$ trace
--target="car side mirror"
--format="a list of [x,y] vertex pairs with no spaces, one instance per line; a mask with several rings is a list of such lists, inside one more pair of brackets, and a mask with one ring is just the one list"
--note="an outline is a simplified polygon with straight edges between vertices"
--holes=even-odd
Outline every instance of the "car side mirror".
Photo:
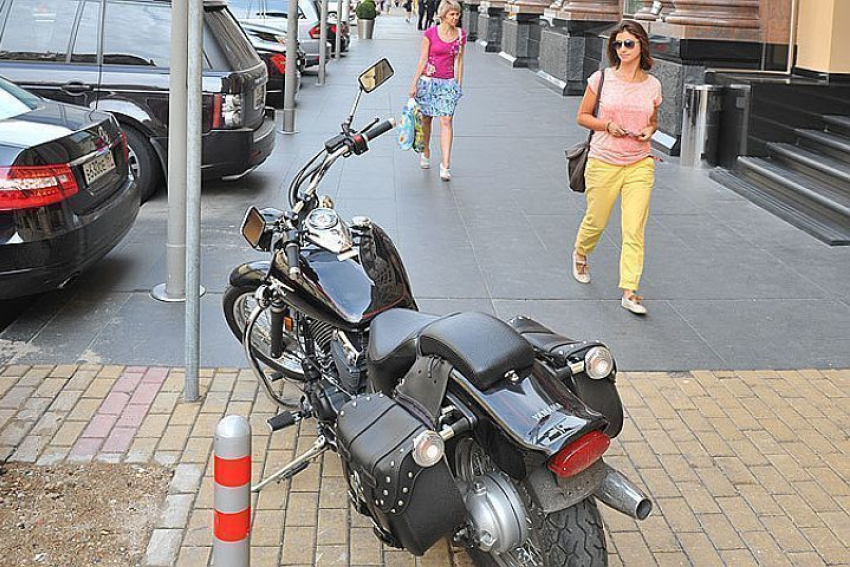
[[361,89],[367,93],[371,93],[392,77],[395,72],[387,59],[383,58],[367,69],[359,76],[358,81]]

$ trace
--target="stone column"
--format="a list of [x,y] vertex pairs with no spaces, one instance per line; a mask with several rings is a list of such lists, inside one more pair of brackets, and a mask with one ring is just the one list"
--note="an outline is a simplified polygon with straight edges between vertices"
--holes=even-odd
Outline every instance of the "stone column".
[[753,29],[757,30],[760,26],[759,13],[759,0],[673,0],[673,11],[664,19],[667,23],[672,24],[718,28],[732,28],[744,30]]
[[548,23],[541,31],[538,77],[546,84],[565,95],[581,95],[584,91],[587,77],[606,63],[604,59],[604,40],[599,36],[604,30],[620,20],[622,16],[620,0],[555,0],[540,18]]
[[463,29],[466,31],[468,42],[476,42],[478,35],[479,0],[468,0],[463,3],[462,24]]
[[478,38],[476,44],[484,48],[485,52],[497,53],[501,51],[502,31],[503,26],[502,22],[505,18],[505,12],[506,0],[484,0],[479,4],[479,9],[477,31]]
[[541,30],[540,17],[550,5],[550,0],[508,0],[506,7],[507,18],[503,21],[502,40],[502,50],[499,54],[501,58],[513,67],[523,67],[536,66],[539,53],[540,36]]

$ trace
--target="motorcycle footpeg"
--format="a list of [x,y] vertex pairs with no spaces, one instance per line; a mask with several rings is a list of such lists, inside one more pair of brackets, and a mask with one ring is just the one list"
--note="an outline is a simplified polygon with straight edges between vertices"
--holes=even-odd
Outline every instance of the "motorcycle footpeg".
[[272,433],[279,431],[295,424],[301,419],[301,415],[296,412],[285,411],[272,417],[267,420],[267,425]]
[[284,378],[286,377],[282,371],[275,371],[268,375],[271,382],[275,382]]

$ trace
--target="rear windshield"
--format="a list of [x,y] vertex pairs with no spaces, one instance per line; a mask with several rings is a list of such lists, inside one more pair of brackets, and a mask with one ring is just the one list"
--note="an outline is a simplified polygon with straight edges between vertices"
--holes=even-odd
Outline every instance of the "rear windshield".
[[[248,39],[230,12],[226,8],[220,7],[206,8],[205,21],[211,33],[207,43],[215,45],[208,45],[207,54],[216,70],[238,71],[250,69],[262,63]],[[227,69],[222,69],[221,57],[225,60]]]
[[7,81],[0,77],[0,121],[24,114],[38,107],[39,102],[39,98]]

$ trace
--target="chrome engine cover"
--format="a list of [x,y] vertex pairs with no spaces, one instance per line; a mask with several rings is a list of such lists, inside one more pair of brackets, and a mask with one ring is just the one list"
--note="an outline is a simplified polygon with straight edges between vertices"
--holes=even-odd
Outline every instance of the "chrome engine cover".
[[477,547],[486,553],[502,554],[518,548],[528,539],[530,530],[528,517],[520,496],[507,476],[499,472],[489,472],[475,478],[467,485],[464,500],[470,520],[473,540]]

